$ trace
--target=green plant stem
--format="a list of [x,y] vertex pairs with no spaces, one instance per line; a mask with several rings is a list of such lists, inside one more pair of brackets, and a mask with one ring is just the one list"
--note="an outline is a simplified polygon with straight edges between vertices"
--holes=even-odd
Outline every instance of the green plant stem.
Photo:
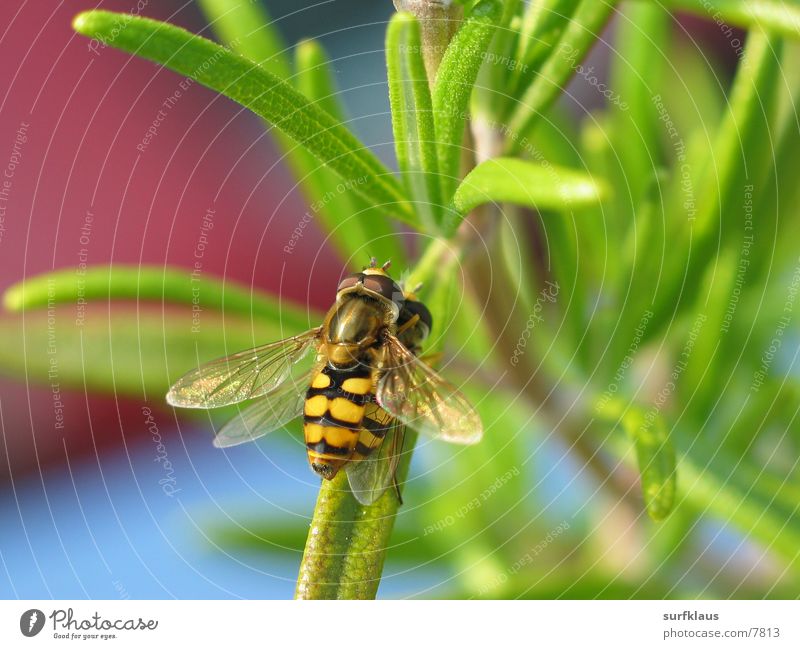
[[[296,599],[374,599],[380,582],[387,547],[394,524],[399,502],[394,489],[389,489],[371,506],[360,505],[352,495],[345,472],[341,471],[332,481],[323,481],[312,520],[296,587]],[[398,485],[405,480],[412,451],[416,442],[416,433],[408,429],[404,443],[405,451],[402,456],[397,471]]]
[[440,64],[449,43],[459,25],[463,11],[462,6],[454,2],[444,2],[440,0],[394,0],[394,4],[398,12],[409,12],[419,20],[421,27],[421,51],[430,86],[434,84]]

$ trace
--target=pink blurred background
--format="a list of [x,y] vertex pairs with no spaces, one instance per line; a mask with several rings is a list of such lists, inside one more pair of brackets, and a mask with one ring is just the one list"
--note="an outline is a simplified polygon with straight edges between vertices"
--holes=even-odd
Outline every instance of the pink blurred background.
[[[282,292],[288,298],[323,308],[331,293],[325,282],[309,282],[309,277],[336,278],[343,265],[324,245],[322,235],[311,226],[303,237],[301,254],[290,256],[274,254],[276,242],[286,241],[307,208],[258,119],[231,102],[196,84],[184,91],[179,76],[109,48],[92,53],[85,38],[75,35],[69,25],[74,14],[93,5],[82,0],[51,3],[39,1],[0,3],[0,23],[6,27],[0,39],[4,93],[0,107],[0,159],[11,156],[18,132],[25,133],[19,144],[0,241],[0,291],[25,278],[55,269],[74,268],[82,260],[89,264],[146,264],[190,267],[205,211],[213,206],[217,214],[204,258],[204,271],[274,292],[284,276]],[[40,464],[63,459],[66,439],[70,454],[93,451],[94,446],[121,442],[118,421],[130,406],[106,397],[91,396],[87,405],[84,393],[64,392],[65,407],[71,411],[68,430],[52,432],[52,409],[39,407],[51,398],[49,389],[2,377],[0,383],[6,458],[0,459],[0,475],[24,473]],[[145,8],[144,15],[174,22],[198,33],[206,27],[199,11],[192,3],[159,2]],[[154,137],[143,142],[164,101],[178,90],[182,94],[162,119]],[[103,1],[102,8],[130,12],[130,0]],[[88,241],[80,242],[88,214],[92,220]],[[89,433],[89,412],[98,438],[93,442]],[[78,253],[85,248],[88,254],[81,260]]]

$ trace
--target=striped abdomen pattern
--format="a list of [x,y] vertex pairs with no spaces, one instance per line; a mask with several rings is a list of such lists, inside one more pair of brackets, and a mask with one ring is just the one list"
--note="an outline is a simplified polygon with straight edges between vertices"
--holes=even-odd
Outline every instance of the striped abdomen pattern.
[[325,478],[332,478],[347,461],[362,459],[379,447],[391,424],[392,418],[375,403],[373,370],[363,365],[342,369],[333,368],[326,364],[314,377],[307,392],[304,408],[304,432],[309,460],[313,469]]
[[332,478],[343,464],[351,458],[357,446],[367,403],[371,400],[372,384],[372,372],[367,366],[357,365],[351,368],[337,369],[326,364],[313,378],[307,393],[304,408],[304,432],[309,460],[313,469],[323,477]]

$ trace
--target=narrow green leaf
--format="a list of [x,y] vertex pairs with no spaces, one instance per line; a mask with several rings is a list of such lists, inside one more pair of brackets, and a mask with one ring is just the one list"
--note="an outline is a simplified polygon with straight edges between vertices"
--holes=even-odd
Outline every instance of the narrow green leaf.
[[521,36],[517,50],[517,59],[529,65],[535,65],[543,59],[547,51],[557,42],[570,16],[580,4],[580,0],[541,0],[527,4],[521,27]]
[[79,14],[72,23],[77,32],[165,66],[227,96],[260,116],[310,151],[318,160],[337,172],[348,185],[396,216],[416,226],[419,220],[406,203],[406,196],[400,185],[376,157],[347,129],[285,82],[247,59],[203,38],[171,25],[144,18],[98,10]]
[[674,507],[676,491],[676,453],[668,438],[668,431],[664,419],[654,406],[647,410],[639,406],[626,404],[620,399],[605,400],[600,399],[596,405],[596,410],[601,417],[614,421],[619,421],[628,435],[634,443],[641,480],[642,491],[647,512],[653,520],[660,521],[667,517]]
[[[729,214],[742,203],[745,185],[757,183],[773,163],[774,111],[778,94],[781,67],[780,56],[783,42],[760,31],[752,31],[747,38],[747,57],[742,59],[730,97],[729,110],[722,123],[716,137],[711,168],[703,186],[703,200],[698,211],[696,233],[698,239],[716,239],[721,215]],[[737,222],[737,228],[725,228],[729,232],[740,232]]]
[[[512,91],[513,74],[522,63],[514,58],[519,39],[522,20],[521,16],[515,15],[510,22],[502,21],[496,30],[479,70],[473,90],[470,102],[471,117],[472,121],[480,120],[493,125],[501,124],[507,113],[515,103]],[[506,4],[506,13],[510,5]]]
[[225,44],[281,79],[287,79],[291,73],[285,44],[262,3],[245,0],[198,0],[200,7],[214,31]]
[[503,206],[503,215],[498,225],[498,229],[500,257],[503,262],[505,272],[511,283],[519,293],[519,297],[526,313],[531,313],[535,307],[538,288],[543,282],[538,258],[533,247],[522,245],[521,239],[527,238],[526,224],[530,224],[530,215],[526,214],[524,210],[512,204]]
[[617,46],[613,54],[609,87],[613,88],[614,100],[609,100],[608,107],[613,123],[614,148],[620,158],[620,164],[624,177],[622,181],[628,195],[626,221],[630,222],[646,191],[652,188],[655,175],[663,162],[662,141],[662,125],[653,100],[664,88],[664,68],[669,56],[667,49],[671,17],[663,8],[655,4],[641,4],[631,3],[625,6],[618,23]]
[[[714,137],[712,149],[706,151],[698,185],[690,184],[688,196],[682,180],[680,167],[676,167],[672,202],[681,207],[678,218],[669,219],[671,226],[679,231],[668,234],[672,243],[686,241],[691,246],[673,245],[674,254],[669,256],[661,272],[665,277],[673,279],[672,284],[665,284],[656,299],[656,316],[660,319],[675,311],[677,305],[688,306],[697,296],[702,283],[695,281],[684,282],[684,278],[697,278],[703,274],[705,268],[713,259],[721,240],[726,244],[736,238],[734,245],[741,246],[741,210],[747,191],[759,187],[773,164],[773,122],[779,87],[781,41],[755,29],[748,36],[745,55],[739,65],[731,92],[727,111]],[[694,208],[689,218],[683,206],[688,200]],[[711,191],[700,192],[699,187],[712,187]]]
[[750,33],[747,43],[747,57],[740,63],[735,82],[730,95],[729,108],[714,142],[714,153],[710,173],[720,192],[712,192],[699,211],[696,228],[698,238],[715,238],[718,231],[719,215],[729,213],[727,209],[742,202],[742,187],[759,179],[772,162],[771,122],[779,85],[781,41],[770,37],[763,32],[755,31]]
[[504,0],[504,10],[501,23],[504,27],[509,25],[512,21],[521,19],[525,4],[524,0]]
[[720,76],[716,63],[706,51],[691,47],[685,47],[678,39],[673,39],[666,53],[666,59],[670,62],[663,70],[662,87],[653,89],[653,95],[660,95],[679,133],[691,134],[698,130],[707,131],[707,144],[711,146],[711,139],[722,114],[727,81]]
[[[628,302],[619,302],[618,291],[624,289],[629,280],[619,278],[629,269],[624,265],[625,255],[619,256],[618,248],[624,245],[630,223],[621,221],[617,205],[623,198],[616,191],[597,208],[588,208],[579,231],[581,274],[587,286],[587,294],[595,297],[586,308],[592,323],[583,344],[589,347],[585,353],[603,371],[606,364],[616,370],[618,359],[609,355],[609,342],[613,345],[615,333],[619,328],[626,350],[630,343],[629,334],[632,328],[625,328],[619,324],[621,309],[628,308]],[[615,154],[609,133],[609,114],[594,114],[583,122],[580,137],[580,156],[589,173],[606,181],[617,176],[619,158]],[[636,217],[636,225],[652,216],[652,205],[643,202]],[[645,299],[650,296],[643,291],[630,296]],[[609,263],[609,254],[614,257],[616,263]],[[543,122],[537,122],[536,131]],[[636,234],[642,234],[640,227]],[[641,310],[636,317],[641,318]],[[617,185],[608,183],[616,189]]]
[[[749,538],[760,543],[769,551],[783,558],[794,575],[800,570],[797,550],[800,545],[800,529],[797,518],[797,500],[783,499],[779,508],[774,489],[777,485],[761,485],[756,477],[764,475],[764,467],[760,463],[753,469],[745,462],[742,453],[730,454],[720,449],[718,441],[730,433],[726,428],[709,431],[705,437],[713,437],[713,443],[705,444],[692,433],[685,437],[685,443],[692,445],[688,454],[682,454],[680,461],[681,489],[681,507],[687,503],[706,516],[713,515],[728,525],[732,525]],[[611,400],[596,409],[601,416],[617,420],[625,409],[623,400]],[[607,446],[622,458],[629,448],[624,439],[611,437]],[[742,471],[730,469],[739,463],[745,467]],[[779,478],[778,483],[785,485],[786,481]],[[752,426],[747,432],[752,435]]]
[[[407,261],[401,238],[378,206],[374,207],[359,194],[345,186],[337,175],[300,147],[287,143],[287,159],[310,206],[312,215],[318,219],[336,249],[351,268],[360,269],[371,256],[383,261],[392,260],[396,268],[406,269]],[[328,58],[321,44],[313,40],[304,40],[295,49],[295,84],[298,90],[341,122],[343,111],[338,100]]]
[[56,304],[47,308],[15,316],[0,316],[0,334],[4,342],[0,347],[0,373],[14,378],[25,377],[38,383],[48,384],[59,390],[71,388],[138,398],[144,397],[165,405],[164,396],[173,380],[203,362],[282,338],[287,333],[276,323],[265,320],[257,323],[245,318],[203,312],[200,326],[194,326],[191,309],[174,310],[166,317],[162,310],[116,304],[110,311],[107,305],[89,305],[78,321],[70,304]]
[[444,55],[433,90],[432,97],[438,156],[438,165],[441,181],[441,193],[443,201],[449,201],[458,183],[464,133],[470,97],[475,79],[502,13],[502,4],[497,0],[483,0],[476,5],[452,40]]
[[247,316],[282,324],[289,332],[298,333],[320,318],[318,314],[310,313],[301,306],[253,290],[230,281],[222,282],[205,274],[194,274],[189,270],[161,267],[115,265],[91,267],[80,273],[74,269],[57,271],[33,277],[10,287],[4,294],[3,302],[6,309],[15,312],[47,307],[63,303],[74,305],[73,318],[80,319],[80,314],[89,302],[109,299],[165,302],[193,306],[201,312],[212,310]]
[[[586,274],[579,266],[582,251],[579,247],[579,231],[585,221],[597,217],[592,213],[582,214],[580,220],[571,212],[552,211],[540,213],[538,225],[542,234],[546,257],[546,265],[549,279],[544,290],[537,295],[541,307],[542,299],[549,295],[557,304],[561,319],[555,326],[562,341],[579,341],[587,335],[586,308]],[[576,345],[570,352],[570,364],[579,366],[585,353],[582,345]]]
[[465,178],[455,193],[454,204],[457,210],[463,214],[482,204],[492,202],[508,202],[531,207],[540,210],[570,210],[596,205],[609,193],[603,182],[585,173],[548,164],[537,163],[511,158],[496,158],[481,163]]
[[674,505],[676,489],[676,461],[675,450],[669,442],[665,423],[659,414],[631,411],[624,417],[623,422],[629,434],[633,436],[641,479],[641,486],[647,512],[654,521],[663,520],[671,511]]
[[[714,264],[707,267],[703,276],[697,277],[695,281],[702,285],[699,294],[703,295],[701,307],[706,318],[700,327],[693,331],[693,350],[690,358],[686,360],[682,379],[678,387],[677,398],[679,402],[691,402],[693,407],[700,412],[713,412],[714,401],[730,389],[727,379],[733,376],[733,371],[722,373],[716,371],[721,362],[735,359],[738,363],[741,350],[724,350],[722,344],[726,339],[720,332],[726,332],[729,326],[725,321],[726,313],[736,286],[737,275],[740,271],[740,251],[730,248],[722,250]],[[689,316],[685,326],[681,327],[680,321],[675,328],[682,331],[681,345],[692,328],[694,319]],[[726,377],[726,380],[717,380],[717,377]],[[724,351],[726,358],[719,358]],[[742,343],[738,339],[736,347]]]
[[800,201],[800,183],[796,183],[797,171],[800,167],[800,128],[798,124],[797,107],[800,103],[800,66],[795,65],[800,58],[800,42],[792,42],[784,44],[780,66],[781,73],[778,81],[775,116],[771,133],[774,143],[773,158],[768,177],[754,193],[753,213],[763,215],[759,220],[759,233],[750,254],[752,278],[762,277],[763,285],[771,284],[769,274],[777,259],[789,260],[794,258],[795,238],[792,233],[795,226],[796,207]]
[[390,102],[397,159],[408,191],[425,223],[432,229],[438,223],[441,213],[441,203],[436,146],[431,100],[428,81],[423,59],[419,23],[411,13],[403,12],[394,15],[389,24],[386,37],[386,54]]
[[[342,111],[336,96],[327,60],[321,45],[312,41],[303,41],[295,47],[296,74],[292,76],[281,37],[272,27],[262,5],[245,0],[201,0],[201,6],[218,38],[230,49],[258,63],[264,68],[285,80],[291,78],[298,90],[341,123]],[[306,218],[314,222],[329,235],[331,243],[343,260],[348,260],[351,268],[360,268],[370,254],[383,259],[383,245],[373,253],[370,246],[364,248],[363,244],[370,240],[361,230],[362,219],[353,219],[354,215],[367,209],[367,201],[355,199],[359,194],[341,184],[340,176],[324,165],[295,141],[277,129],[270,129],[269,122],[264,122],[285,156],[285,161],[291,170],[310,208]],[[391,226],[381,217],[379,224],[390,232]],[[388,242],[385,238],[380,240],[381,244]]]
[[[613,241],[615,263],[605,264],[602,272],[603,300],[605,307],[594,322],[601,326],[590,329],[604,371],[615,372],[630,346],[630,332],[637,327],[651,306],[652,295],[658,284],[664,231],[663,180],[668,177],[666,166],[674,154],[677,142],[668,140],[668,132],[658,109],[683,90],[685,80],[680,78],[670,85],[665,79],[665,61],[672,61],[673,52],[668,48],[669,24],[673,19],[657,4],[626,3],[618,16],[608,87],[611,91],[601,123],[606,147],[603,175],[612,186],[619,189],[607,207],[602,223],[607,233],[595,233],[596,241]],[[686,68],[679,68],[676,74],[687,75]],[[692,50],[680,44],[675,47]],[[693,106],[693,97],[686,104]],[[607,260],[608,248],[603,251]]]
[[600,36],[602,30],[614,11],[616,0],[582,0],[563,33],[559,42],[542,66],[539,73],[525,92],[512,116],[509,124],[511,131],[519,137],[509,137],[509,145],[511,152],[517,151],[521,145],[521,134],[526,133],[535,122],[560,94],[580,63]]
[[766,30],[790,37],[796,38],[800,37],[800,7],[796,2],[784,0],[715,0],[711,3],[706,0],[662,0],[661,5],[669,9],[684,9],[710,20],[720,20],[728,24],[745,28],[760,27]]
[[295,85],[299,91],[341,123],[344,119],[344,113],[342,105],[338,100],[338,96],[333,77],[329,58],[322,44],[313,39],[304,39],[295,46]]
[[580,0],[542,0],[538,2],[529,2],[520,29],[520,34],[515,55],[515,65],[512,75],[511,87],[515,92],[514,96],[528,86],[544,61],[558,43],[572,15],[580,4]]
[[[340,176],[319,161],[301,146],[277,129],[272,129],[276,142],[285,155],[285,159],[309,205],[308,215],[329,235],[331,244],[352,269],[360,269],[372,255],[382,260],[391,259],[403,269],[406,264],[405,253],[392,225],[378,208],[371,208],[371,204],[356,191],[342,183]],[[290,71],[280,36],[273,28],[261,6],[245,0],[203,0],[203,8],[215,32],[226,46],[244,56],[258,62],[281,78],[289,78]],[[313,39],[299,42],[295,49],[296,72],[292,78],[297,89],[338,121],[343,123],[343,110],[338,100],[328,59],[321,45]]]

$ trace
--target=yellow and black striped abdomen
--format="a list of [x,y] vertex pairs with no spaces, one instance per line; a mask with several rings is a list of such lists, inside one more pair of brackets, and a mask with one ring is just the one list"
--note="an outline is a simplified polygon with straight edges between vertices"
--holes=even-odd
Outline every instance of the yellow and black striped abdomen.
[[326,479],[332,479],[341,467],[352,458],[358,444],[367,404],[371,401],[373,385],[371,369],[361,365],[345,369],[336,369],[326,365],[314,377],[307,392],[304,408],[304,432],[309,460],[313,470]]
[[394,418],[375,402],[374,389],[366,406],[362,426],[352,459],[359,460],[368,457],[379,448],[394,422]]

